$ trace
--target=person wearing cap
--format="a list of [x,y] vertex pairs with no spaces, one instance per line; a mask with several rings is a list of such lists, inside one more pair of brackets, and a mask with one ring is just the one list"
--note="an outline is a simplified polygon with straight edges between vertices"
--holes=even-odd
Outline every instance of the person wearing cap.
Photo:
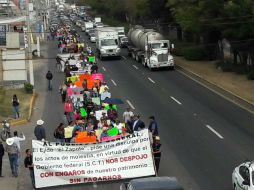
[[13,178],[14,177],[18,177],[18,169],[19,165],[18,163],[18,159],[20,152],[18,147],[15,142],[14,144],[14,140],[13,138],[10,138],[6,139],[6,145],[5,150],[8,154],[9,159],[10,163],[11,170]]
[[107,82],[103,81],[101,87],[100,85],[99,94],[103,94],[101,93],[105,92],[106,89],[108,92],[109,88],[106,83]]
[[0,142],[0,177],[4,177],[2,175],[2,159],[4,155],[5,150],[3,145],[1,140]]
[[154,116],[150,116],[149,119],[150,119],[150,123],[148,129],[150,133],[151,131],[152,135],[153,136],[158,136],[158,126]]
[[160,137],[158,136],[156,136],[152,147],[153,147],[154,162],[155,162],[156,171],[158,174],[160,162],[161,156],[161,148]]
[[40,120],[37,121],[37,125],[34,130],[34,134],[35,134],[37,140],[44,140],[46,139],[46,135],[44,125],[43,127],[44,121],[40,119]]

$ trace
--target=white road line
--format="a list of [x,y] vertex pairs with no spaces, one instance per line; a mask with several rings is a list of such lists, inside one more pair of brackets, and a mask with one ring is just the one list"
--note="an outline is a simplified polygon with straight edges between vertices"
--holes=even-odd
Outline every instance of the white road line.
[[154,81],[150,78],[148,76],[148,80],[153,83],[155,84],[155,81]]
[[172,96],[171,97],[172,101],[173,100],[180,105],[182,105],[182,103]]
[[221,135],[215,130],[210,126],[208,125],[206,125],[207,128],[215,134],[221,139],[223,139],[223,136]]
[[138,70],[140,68],[136,67],[138,66],[132,65],[134,68]]
[[111,78],[112,83],[116,86],[117,86],[116,82],[112,79]]
[[127,58],[124,56],[121,57],[126,60]]
[[126,100],[126,101],[130,107],[134,110],[135,110],[135,108],[132,103],[128,100]]
[[106,68],[104,67],[101,68],[105,71],[106,71]]

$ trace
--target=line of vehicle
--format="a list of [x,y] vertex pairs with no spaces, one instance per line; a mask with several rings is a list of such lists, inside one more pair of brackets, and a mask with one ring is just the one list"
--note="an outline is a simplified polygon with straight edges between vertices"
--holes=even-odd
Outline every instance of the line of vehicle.
[[126,100],[126,101],[131,108],[131,109],[135,110],[135,108],[132,103],[128,100]]
[[182,103],[172,96],[171,95],[171,99],[175,101],[177,104],[182,105]]
[[112,83],[116,86],[117,86],[116,82],[112,79],[111,78]]
[[224,139],[222,135],[220,134],[214,129],[209,125],[206,125],[207,128],[211,131],[217,136],[221,139]]
[[149,76],[148,79],[148,80],[153,83],[155,84],[155,80],[154,82]]
[[124,56],[121,57],[126,60],[127,58]]
[[107,72],[106,71],[106,68],[104,67],[102,67],[103,71]]

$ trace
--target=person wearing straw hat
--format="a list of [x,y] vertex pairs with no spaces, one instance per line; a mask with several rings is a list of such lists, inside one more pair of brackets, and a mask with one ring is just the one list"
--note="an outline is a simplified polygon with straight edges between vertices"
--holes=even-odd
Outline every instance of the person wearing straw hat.
[[14,139],[13,138],[9,138],[7,139],[6,140],[6,145],[5,149],[8,154],[10,163],[11,170],[12,172],[12,176],[14,177],[18,177],[18,165],[19,167],[18,163],[19,153],[20,155],[19,149],[16,143],[14,143]]
[[40,120],[37,121],[37,125],[34,130],[34,134],[35,134],[37,140],[44,140],[46,139],[46,135],[44,125],[43,127],[44,121],[40,119]]

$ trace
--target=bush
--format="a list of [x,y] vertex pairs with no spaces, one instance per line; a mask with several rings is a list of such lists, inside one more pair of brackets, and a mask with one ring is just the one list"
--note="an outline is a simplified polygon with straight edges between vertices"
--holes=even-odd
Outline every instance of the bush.
[[33,93],[33,90],[34,86],[32,84],[28,83],[24,83],[24,88],[26,92],[27,93],[31,93],[29,94]]
[[247,73],[247,69],[246,66],[242,65],[236,65],[233,67],[233,71],[237,73],[238,74],[246,74]]
[[185,58],[185,59],[194,61],[198,60],[202,60],[206,58],[206,56],[205,49],[202,47],[191,47],[183,49],[183,55]]
[[254,80],[254,69],[252,70],[247,74],[247,78],[250,80]]
[[172,55],[179,56],[183,56],[183,49],[179,47],[177,48],[175,48],[171,50]]

